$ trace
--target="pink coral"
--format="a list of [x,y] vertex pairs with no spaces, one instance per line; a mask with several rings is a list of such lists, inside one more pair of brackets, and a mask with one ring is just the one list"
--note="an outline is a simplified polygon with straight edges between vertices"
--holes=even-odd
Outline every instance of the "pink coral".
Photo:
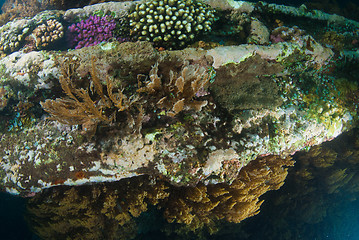
[[84,47],[94,46],[104,41],[107,41],[114,38],[114,31],[116,27],[115,20],[110,17],[111,16],[106,16],[102,17],[94,15],[88,18],[77,23],[72,24],[68,29],[70,33],[69,38],[70,44],[77,49]]

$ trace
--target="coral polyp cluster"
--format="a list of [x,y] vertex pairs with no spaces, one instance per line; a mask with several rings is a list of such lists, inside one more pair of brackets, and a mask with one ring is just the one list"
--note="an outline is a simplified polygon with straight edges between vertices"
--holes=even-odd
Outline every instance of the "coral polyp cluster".
[[42,24],[36,27],[32,34],[32,35],[35,40],[35,46],[39,49],[44,48],[54,43],[59,40],[64,36],[64,32],[63,25],[58,21],[54,19],[50,19],[48,20]]
[[1,34],[0,43],[0,51],[8,54],[17,50],[21,47],[20,43],[24,40],[27,33],[29,29],[27,28],[23,28],[25,29],[17,29],[13,31],[11,31],[5,32]]
[[104,41],[108,41],[114,37],[114,31],[116,27],[116,21],[109,16],[98,16],[94,15],[88,17],[88,18],[77,23],[72,24],[68,29],[70,33],[70,39],[71,45],[78,49],[83,47],[87,47],[96,45]]
[[211,26],[215,19],[214,12],[209,6],[201,2],[193,0],[181,0],[177,1],[173,0],[166,0],[156,1],[152,0],[141,4],[136,5],[134,11],[128,15],[131,29],[131,35],[135,38],[153,42],[158,46],[172,48],[184,47],[188,42],[193,42],[198,35],[211,31]]

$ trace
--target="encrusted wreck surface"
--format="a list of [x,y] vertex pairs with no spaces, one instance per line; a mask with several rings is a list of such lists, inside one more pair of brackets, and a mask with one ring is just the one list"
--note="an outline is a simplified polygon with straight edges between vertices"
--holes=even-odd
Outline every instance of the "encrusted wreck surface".
[[[1,40],[6,48],[2,49],[3,56],[0,60],[0,109],[1,113],[0,176],[1,188],[13,194],[29,195],[55,185],[80,185],[85,183],[112,181],[146,174],[159,177],[176,186],[194,186],[200,182],[209,184],[235,181],[241,169],[252,161],[269,155],[278,156],[284,159],[297,151],[332,139],[352,127],[357,118],[358,86],[346,76],[334,75],[340,57],[349,53],[326,45],[307,33],[289,28],[270,32],[258,19],[249,18],[256,6],[223,1],[222,6],[207,0],[219,12],[217,21],[231,20],[233,33],[228,34],[228,44],[201,41],[185,48],[176,50],[164,49],[147,41],[128,42],[123,39],[72,50],[57,49],[59,35],[53,36],[54,42],[45,42],[49,48],[41,49],[38,40],[33,40],[26,32],[36,31],[38,25],[54,23],[46,20],[55,19],[65,26],[70,24],[78,17],[110,8],[116,21],[120,21],[135,2],[106,3],[83,9],[42,13],[20,24],[19,19],[0,28]],[[209,15],[215,37],[223,34],[216,28],[213,18]],[[11,37],[20,30],[24,36],[15,40]],[[245,39],[241,33],[244,27],[250,27]],[[284,39],[284,31],[292,37]]]

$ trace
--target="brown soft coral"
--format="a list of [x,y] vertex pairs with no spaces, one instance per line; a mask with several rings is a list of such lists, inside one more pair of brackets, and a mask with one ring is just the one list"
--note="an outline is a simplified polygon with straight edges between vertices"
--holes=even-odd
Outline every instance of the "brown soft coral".
[[326,46],[335,49],[333,50],[339,51],[343,50],[344,46],[345,39],[344,35],[338,33],[334,31],[328,31],[324,33],[321,39],[321,42],[325,44]]
[[164,181],[146,176],[135,177],[112,183],[74,187],[58,187],[49,189],[29,200],[28,204],[29,218],[36,233],[44,239],[64,239],[68,236],[72,239],[130,239],[134,237],[136,224],[134,218],[138,217],[147,210],[149,204],[154,205],[163,211],[165,219],[169,222],[183,223],[177,226],[181,230],[189,232],[197,230],[206,229],[212,234],[218,229],[216,223],[221,219],[231,222],[238,223],[246,218],[259,214],[259,209],[262,203],[258,198],[266,192],[277,189],[283,184],[287,174],[287,166],[293,165],[291,158],[282,158],[275,156],[269,156],[251,162],[243,168],[238,177],[232,184],[208,184],[200,183],[193,187],[174,187]]
[[65,98],[58,98],[54,100],[47,99],[45,102],[40,102],[43,109],[51,114],[51,118],[65,124],[74,125],[82,125],[84,129],[91,132],[95,131],[97,124],[101,122],[106,123],[111,123],[114,119],[117,112],[121,112],[129,109],[132,104],[138,100],[137,96],[132,96],[129,98],[123,94],[122,90],[117,89],[115,93],[114,90],[115,87],[112,79],[107,76],[106,81],[106,85],[104,86],[98,76],[94,57],[92,62],[90,86],[86,89],[75,87],[75,72],[77,68],[75,63],[71,61],[64,61],[61,66],[62,74],[59,79],[62,88],[67,97]]
[[141,177],[135,178],[119,181],[121,182],[75,187],[58,187],[49,189],[29,200],[27,206],[29,219],[33,229],[42,239],[101,239],[132,239],[136,233],[136,224],[132,217],[137,217],[143,212],[147,210],[148,203],[155,204],[160,200],[168,196],[167,189],[164,182],[156,181],[152,181],[147,177]]
[[263,201],[259,201],[259,197],[268,191],[278,189],[282,186],[287,175],[287,168],[284,166],[292,166],[294,162],[289,158],[283,159],[276,156],[271,156],[253,161],[241,170],[237,179],[231,184],[219,184],[205,185],[201,183],[194,187],[173,188],[171,194],[164,207],[165,218],[170,222],[184,223],[188,225],[190,229],[194,230],[210,224],[219,219],[224,219],[230,222],[238,223],[247,218],[255,215],[259,213],[259,209]]
[[138,90],[140,92],[146,92],[150,94],[156,94],[161,97],[157,102],[157,107],[164,108],[168,111],[168,116],[174,116],[184,110],[195,109],[193,110],[200,111],[205,106],[207,105],[207,101],[201,101],[194,99],[203,95],[202,93],[206,94],[205,90],[208,86],[212,72],[200,65],[190,65],[187,63],[184,64],[180,72],[176,73],[171,70],[169,74],[169,80],[163,80],[158,74],[158,62],[152,68],[149,74],[150,81],[143,87]]

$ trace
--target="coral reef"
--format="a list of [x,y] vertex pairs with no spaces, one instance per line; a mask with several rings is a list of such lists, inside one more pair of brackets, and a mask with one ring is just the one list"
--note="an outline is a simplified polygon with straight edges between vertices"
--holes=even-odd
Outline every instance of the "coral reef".
[[138,40],[144,40],[154,42],[155,45],[171,49],[174,48],[183,48],[187,44],[194,41],[198,35],[211,31],[211,26],[215,19],[213,10],[208,6],[200,1],[192,0],[187,1],[183,0],[176,1],[174,0],[168,0],[152,1],[153,0],[136,5],[136,8],[128,16],[131,29],[131,35]]
[[[49,69],[65,72],[48,80],[58,88],[50,93],[49,106],[60,106],[68,100],[72,105],[64,105],[53,112],[55,122],[48,127],[58,126],[59,122],[75,116],[72,106],[84,117],[81,121],[75,121],[71,131],[56,127],[52,133],[41,126],[48,123],[41,120],[26,133],[32,139],[56,138],[59,130],[70,136],[71,149],[81,149],[76,160],[72,157],[62,158],[66,140],[60,142],[60,147],[50,141],[39,140],[42,148],[28,147],[20,153],[13,145],[1,145],[2,153],[9,152],[9,156],[2,155],[6,160],[3,166],[18,164],[17,159],[22,159],[15,172],[36,179],[41,178],[41,182],[22,183],[25,188],[19,188],[16,181],[19,177],[8,178],[4,183],[9,191],[23,194],[39,190],[44,187],[60,184],[82,184],[86,182],[112,181],[145,173],[159,175],[177,186],[194,185],[201,181],[207,181],[211,183],[232,182],[243,166],[260,156],[276,154],[284,157],[306,147],[334,138],[349,127],[355,115],[352,101],[355,91],[340,95],[334,81],[321,82],[312,67],[327,60],[326,51],[320,52],[321,45],[312,44],[317,51],[311,55],[299,52],[286,52],[287,47],[294,48],[294,43],[279,44],[274,46],[258,46],[254,45],[223,47],[207,50],[188,49],[179,51],[168,51],[158,52],[147,42],[128,42],[119,44],[112,43],[74,50],[64,54],[53,53],[50,57],[37,52],[12,54],[2,59],[16,80],[34,89],[42,78],[29,79],[17,74],[17,67],[29,70],[29,76],[39,76],[33,67],[35,62],[40,65],[46,59],[53,59]],[[230,99],[248,91],[240,87],[248,86],[248,90],[257,93],[250,101],[239,101],[236,107]],[[122,111],[113,103],[121,101],[121,93],[129,100],[141,97],[138,101]],[[27,167],[35,161],[47,165],[50,169],[42,170],[52,174],[42,177],[36,173],[36,169]],[[71,171],[50,167],[57,162],[71,167]],[[4,132],[3,143],[9,143],[14,136]],[[57,76],[62,78],[65,93],[60,93]],[[226,79],[235,83],[243,83],[229,89],[226,84]],[[185,103],[178,113],[174,108],[177,102]],[[78,180],[73,174],[82,171],[86,176]],[[54,152],[51,164],[46,161],[48,152]],[[83,142],[84,135],[93,136],[93,141]],[[262,98],[266,109],[262,109],[257,100]],[[73,113],[62,119],[62,112]],[[286,75],[283,69],[299,78]],[[132,140],[125,136],[137,133]],[[110,94],[108,84],[115,86]],[[325,115],[318,114],[321,106]],[[254,49],[260,54],[252,57]],[[111,94],[117,96],[115,101],[111,100]],[[85,119],[89,120],[89,124],[80,123]],[[193,108],[191,104],[195,104],[202,108]],[[135,154],[137,149],[141,149],[140,154]],[[187,89],[185,94],[179,89]],[[269,103],[263,99],[271,99]]]
[[[348,65],[340,53],[320,44],[305,27],[306,35],[294,29],[282,29],[279,34],[288,32],[294,38],[265,45],[237,44],[252,35],[263,36],[264,25],[269,26],[279,17],[275,11],[263,14],[264,6],[229,1],[225,4],[217,2],[219,24],[225,24],[224,31],[220,31],[216,22],[211,25],[212,31],[199,40],[215,44],[208,45],[201,43],[206,49],[187,47],[181,50],[171,50],[153,46],[150,41],[142,41],[121,43],[116,40],[81,49],[62,49],[49,45],[41,51],[34,51],[27,39],[19,41],[19,51],[14,52],[9,48],[0,61],[1,84],[7,91],[6,115],[1,117],[0,171],[2,175],[3,188],[10,192],[26,195],[57,184],[76,185],[92,182],[113,181],[144,174],[157,175],[177,186],[195,186],[200,183],[232,183],[245,166],[259,157],[277,155],[284,158],[299,150],[330,140],[352,127],[357,119],[358,100],[354,74],[339,75],[335,67]],[[150,15],[152,1],[144,3],[136,2],[110,2],[67,11],[45,11],[32,18],[20,19],[7,23],[0,30],[4,46],[19,32],[25,31],[27,37],[38,27],[50,20],[57,21],[65,26],[96,16],[110,15],[118,27],[127,30],[122,24],[126,16],[147,7]],[[261,31],[245,32],[252,22]],[[283,25],[294,26],[288,19],[280,17]],[[167,6],[180,4],[184,2],[166,1]],[[242,38],[227,46],[235,36]],[[198,11],[209,8],[204,2]],[[48,114],[54,121],[46,120],[44,114]],[[22,136],[26,141],[22,142],[15,136]],[[215,1],[209,1],[212,7],[216,5]],[[36,143],[31,143],[29,139],[36,139]],[[238,35],[244,29],[243,36]],[[42,175],[37,171],[41,168]]]
[[[148,225],[142,221],[161,215],[162,224],[157,224],[157,230],[182,239],[200,238],[217,232],[223,223],[238,223],[259,213],[263,202],[263,193],[281,188],[287,175],[288,167],[294,164],[291,156],[298,151],[312,148],[312,152],[298,154],[297,179],[292,182],[294,196],[300,190],[308,200],[318,192],[304,187],[306,183],[320,178],[321,189],[333,197],[346,187],[353,198],[358,191],[358,175],[347,166],[356,168],[358,141],[352,136],[353,152],[342,146],[329,150],[314,146],[333,139],[354,127],[358,119],[359,88],[357,81],[358,39],[357,22],[317,11],[307,12],[304,5],[299,8],[239,1],[150,0],[102,3],[78,9],[44,11],[33,16],[8,22],[0,28],[0,141],[0,189],[10,193],[33,198],[28,200],[29,219],[35,232],[45,239],[132,239]],[[298,210],[317,209],[317,214],[308,213],[301,215],[304,222],[319,223],[326,215],[325,206],[297,203],[290,207]],[[66,0],[41,1],[41,4],[60,4],[62,9],[69,5]],[[317,19],[315,28],[308,27],[303,19]],[[63,35],[67,35],[74,49],[68,49]],[[136,42],[122,42],[121,37],[132,37]],[[339,25],[325,26],[325,22],[337,21]],[[284,197],[276,202],[280,204],[289,200]],[[329,44],[338,39],[334,47]],[[319,170],[319,178],[313,171]]]
[[115,21],[110,15],[100,16],[93,15],[77,23],[75,23],[68,27],[69,33],[70,33],[69,38],[70,44],[77,49],[84,47],[94,46],[104,41],[108,41],[115,37],[114,32],[116,25]]

